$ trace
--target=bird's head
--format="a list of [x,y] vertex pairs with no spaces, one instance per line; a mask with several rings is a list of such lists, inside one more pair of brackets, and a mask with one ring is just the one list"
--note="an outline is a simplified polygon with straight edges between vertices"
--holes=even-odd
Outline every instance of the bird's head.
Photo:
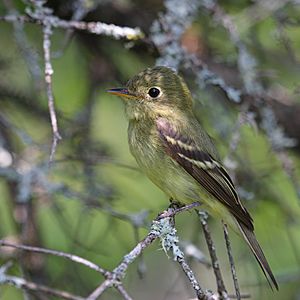
[[129,119],[141,120],[147,118],[156,118],[161,116],[172,115],[172,112],[186,112],[192,110],[192,98],[189,90],[183,79],[175,73],[172,69],[161,66],[150,68],[148,68],[131,78],[124,88],[116,88],[108,90],[109,93],[120,96],[124,100],[126,108],[126,113]]

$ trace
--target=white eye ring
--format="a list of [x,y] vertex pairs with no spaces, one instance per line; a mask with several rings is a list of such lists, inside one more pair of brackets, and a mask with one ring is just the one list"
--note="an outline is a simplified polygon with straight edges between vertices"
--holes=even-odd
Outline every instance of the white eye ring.
[[148,91],[148,95],[152,98],[154,99],[159,97],[161,94],[161,89],[157,87],[153,86],[155,87],[151,87]]

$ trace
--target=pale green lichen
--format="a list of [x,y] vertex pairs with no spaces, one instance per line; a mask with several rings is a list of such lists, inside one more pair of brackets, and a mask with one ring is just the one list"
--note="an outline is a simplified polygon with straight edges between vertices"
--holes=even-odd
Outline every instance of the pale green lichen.
[[172,250],[174,260],[176,261],[179,257],[183,258],[184,254],[183,253],[180,249],[178,245],[179,241],[176,228],[172,225],[171,218],[163,218],[158,221],[154,221],[151,228],[151,233],[157,235],[160,239],[162,247],[164,251],[167,255],[168,256],[167,252]]

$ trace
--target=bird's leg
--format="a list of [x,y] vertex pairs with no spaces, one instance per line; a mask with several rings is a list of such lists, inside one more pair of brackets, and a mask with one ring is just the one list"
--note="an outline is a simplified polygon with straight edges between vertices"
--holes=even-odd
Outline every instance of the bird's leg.
[[[187,211],[191,209],[195,208],[201,205],[201,202],[195,201],[197,202],[193,202],[190,204],[184,205],[183,206],[181,202],[174,201],[173,199],[170,199],[170,202],[173,202],[169,205],[168,209],[165,210],[158,215],[156,219],[157,220],[164,218],[168,218],[179,213],[184,212],[182,211]],[[179,204],[179,208],[178,206],[174,208],[172,205],[174,204]]]
[[[175,212],[180,208],[184,207],[185,206],[182,202],[181,204],[180,202],[175,200],[171,197],[169,200],[170,203],[168,208],[167,211]],[[175,214],[172,214],[171,218],[171,222],[174,227],[175,225]]]
[[171,197],[170,197],[169,201],[170,203],[169,208],[172,208],[176,210],[177,209],[185,206],[184,204],[176,200]]

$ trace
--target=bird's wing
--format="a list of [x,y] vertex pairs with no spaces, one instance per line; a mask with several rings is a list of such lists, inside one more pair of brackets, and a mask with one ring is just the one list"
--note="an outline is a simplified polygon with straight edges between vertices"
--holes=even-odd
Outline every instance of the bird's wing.
[[245,209],[240,201],[233,183],[229,175],[219,162],[214,159],[210,154],[198,148],[195,142],[188,137],[183,135],[179,132],[165,119],[159,119],[156,123],[157,129],[164,144],[166,153],[171,157],[182,167],[203,187],[212,195],[224,205],[225,205],[238,221],[243,223],[249,230],[253,231],[253,221],[247,210]]
[[225,205],[237,220],[238,225],[252,252],[253,252],[269,283],[272,289],[271,281],[278,291],[278,285],[264,254],[256,239],[254,232],[253,221],[248,211],[244,208],[239,199],[233,183],[229,175],[219,162],[214,159],[209,153],[198,148],[196,143],[176,130],[166,119],[159,119],[156,123],[158,132],[164,144],[166,153],[188,172],[190,175],[212,195],[224,205]]

